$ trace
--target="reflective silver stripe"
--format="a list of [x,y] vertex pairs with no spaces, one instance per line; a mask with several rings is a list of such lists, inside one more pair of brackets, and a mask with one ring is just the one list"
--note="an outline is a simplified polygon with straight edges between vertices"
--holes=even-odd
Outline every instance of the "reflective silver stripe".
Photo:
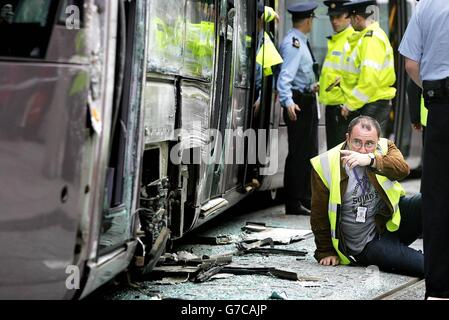
[[369,97],[364,94],[357,89],[353,89],[352,92],[353,95],[361,101],[365,103],[367,103],[369,101]]
[[393,68],[394,66],[393,60],[392,62],[390,59],[386,59],[382,67],[382,70],[390,68]]
[[328,210],[332,212],[336,212],[335,213],[337,212],[337,207],[339,206],[335,203],[329,202]]
[[335,70],[343,70],[343,65],[341,64],[336,63],[328,61],[325,61],[323,65],[323,68],[331,68]]
[[361,67],[366,66],[374,68],[378,70],[381,70],[382,68],[382,66],[378,63],[374,61],[370,60],[365,60],[361,63]]
[[331,229],[331,237],[335,239],[336,239],[336,231]]
[[353,73],[358,74],[360,73],[360,69],[355,67],[356,66],[345,64],[343,65],[341,66],[343,67],[341,67],[343,71],[345,71]]
[[390,181],[391,180],[386,180],[386,181],[382,183],[382,185],[385,191],[386,189],[386,191],[389,190],[394,187],[394,182]]
[[398,211],[399,209],[399,204],[395,204],[393,208],[393,213]]
[[321,169],[322,167],[323,174],[326,180],[327,184],[330,190],[331,180],[330,173],[330,169],[329,160],[327,156],[327,153],[325,153],[320,156]]
[[393,63],[389,60],[391,59],[386,59],[382,66],[378,63],[374,61],[370,60],[366,60],[362,62],[361,67],[366,66],[371,67],[377,70],[382,71],[391,67],[393,67]]

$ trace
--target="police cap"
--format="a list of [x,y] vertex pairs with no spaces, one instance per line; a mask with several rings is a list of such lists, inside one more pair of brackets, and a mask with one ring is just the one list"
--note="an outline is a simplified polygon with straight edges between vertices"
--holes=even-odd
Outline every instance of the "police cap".
[[377,5],[376,0],[353,0],[344,4],[343,3],[343,8],[347,8],[349,15],[356,14],[371,14],[375,12],[365,12],[367,11],[367,7],[373,5]]
[[323,2],[328,8],[328,15],[331,16],[338,16],[347,13],[348,11],[347,9],[343,7],[343,4],[348,2],[351,0],[327,0]]
[[314,17],[314,11],[318,6],[317,2],[309,1],[311,2],[293,4],[287,8],[287,12],[291,13],[294,18],[305,18]]

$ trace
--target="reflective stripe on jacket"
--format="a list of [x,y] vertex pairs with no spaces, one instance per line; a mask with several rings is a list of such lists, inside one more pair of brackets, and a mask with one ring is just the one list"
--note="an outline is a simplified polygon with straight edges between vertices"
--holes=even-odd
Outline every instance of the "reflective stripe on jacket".
[[343,59],[345,47],[345,43],[348,47],[347,41],[348,37],[354,33],[354,29],[350,26],[344,30],[331,36],[328,41],[327,44],[328,51],[324,61],[319,81],[320,83],[320,93],[319,91],[320,102],[325,105],[337,105],[345,103],[344,96],[340,85],[336,85],[330,90],[326,91],[332,84],[336,82],[339,77],[342,78],[343,68]]

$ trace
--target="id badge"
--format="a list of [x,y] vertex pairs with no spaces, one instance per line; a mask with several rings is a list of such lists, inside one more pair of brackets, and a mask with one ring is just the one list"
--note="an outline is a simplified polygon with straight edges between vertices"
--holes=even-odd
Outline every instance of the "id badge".
[[367,207],[363,207],[361,206],[357,208],[356,221],[357,222],[361,223],[365,223],[366,221]]

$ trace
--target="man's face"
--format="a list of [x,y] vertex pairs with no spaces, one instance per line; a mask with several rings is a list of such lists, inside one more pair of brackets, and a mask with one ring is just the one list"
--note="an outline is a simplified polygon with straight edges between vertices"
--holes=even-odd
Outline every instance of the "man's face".
[[307,24],[308,28],[307,29],[307,33],[310,33],[312,29],[313,23],[313,17],[309,17],[311,18],[308,18],[308,22]]
[[349,25],[351,21],[350,18],[348,18],[346,14],[343,14],[339,15],[329,16],[330,20],[330,22],[335,33],[336,32],[337,33],[342,31],[343,30]]
[[356,31],[361,31],[363,30],[362,23],[361,25],[362,20],[361,16],[352,14],[350,17],[351,24]]
[[353,127],[351,134],[346,134],[347,143],[350,150],[365,154],[369,153],[373,153],[376,149],[379,138],[378,137],[377,132],[374,126],[370,124],[370,131],[364,126],[362,122]]

